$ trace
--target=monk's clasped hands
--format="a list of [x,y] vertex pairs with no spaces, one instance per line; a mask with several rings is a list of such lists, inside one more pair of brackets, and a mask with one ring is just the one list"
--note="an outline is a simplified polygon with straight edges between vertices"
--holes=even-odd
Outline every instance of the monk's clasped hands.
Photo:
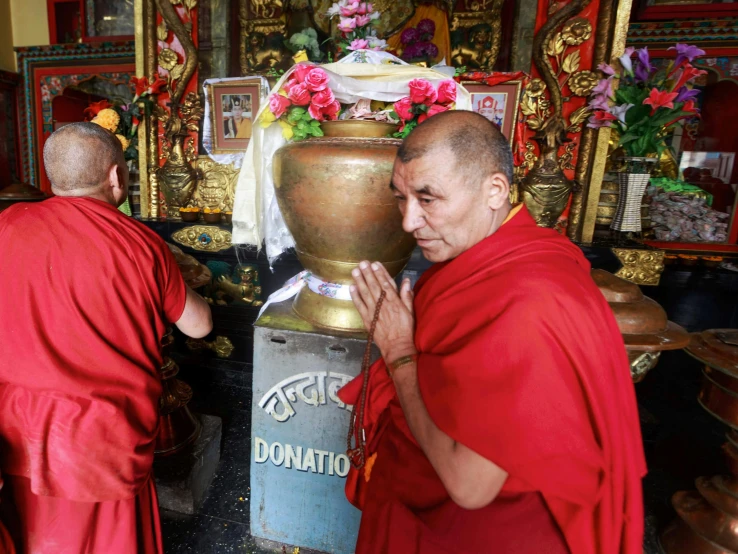
[[373,339],[388,364],[399,358],[416,354],[414,342],[414,333],[415,321],[413,305],[413,294],[409,279],[404,279],[399,290],[395,281],[381,263],[364,261],[352,273],[355,283],[350,288],[351,297],[364,322],[365,327],[369,329],[373,320],[380,295],[384,290],[385,296],[378,318]]

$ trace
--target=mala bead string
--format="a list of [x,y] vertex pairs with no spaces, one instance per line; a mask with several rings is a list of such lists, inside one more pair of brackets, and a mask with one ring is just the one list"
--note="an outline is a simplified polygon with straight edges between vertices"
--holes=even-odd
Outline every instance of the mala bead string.
[[[364,467],[366,460],[366,438],[364,430],[364,418],[369,378],[370,361],[373,338],[381,308],[386,295],[386,291],[382,291],[376,305],[375,311],[368,335],[367,342],[362,362],[362,369],[363,379],[362,388],[358,404],[358,414],[357,411],[357,405],[353,407],[350,417],[350,423],[347,438],[347,453],[352,464],[356,469],[360,469]],[[359,430],[356,448],[352,448],[352,441],[355,429]]]

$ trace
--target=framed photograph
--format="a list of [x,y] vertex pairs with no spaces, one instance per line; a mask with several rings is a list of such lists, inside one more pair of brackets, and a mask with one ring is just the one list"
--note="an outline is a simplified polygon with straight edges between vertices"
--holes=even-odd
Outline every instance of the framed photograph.
[[512,147],[514,140],[514,132],[517,119],[522,86],[522,81],[509,81],[492,86],[471,81],[461,82],[471,95],[472,107],[473,111],[482,115],[498,126],[503,134],[508,140]]
[[206,85],[208,89],[210,108],[213,154],[224,154],[242,152],[247,148],[252,135],[252,130],[255,124],[254,120],[259,109],[262,83],[261,79],[257,77]]

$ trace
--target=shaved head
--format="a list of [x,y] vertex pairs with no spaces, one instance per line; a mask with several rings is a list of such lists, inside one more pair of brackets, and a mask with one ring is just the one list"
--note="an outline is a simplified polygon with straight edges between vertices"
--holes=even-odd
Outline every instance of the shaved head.
[[125,166],[121,144],[115,135],[95,123],[80,122],[66,125],[50,135],[44,144],[43,156],[46,173],[56,194],[93,192],[108,185],[112,167]]
[[513,179],[513,163],[511,149],[509,143],[497,126],[483,116],[474,112],[459,110],[451,110],[431,116],[415,128],[403,142],[398,152],[398,158],[403,164],[424,156],[441,147],[447,147],[454,154],[456,169],[466,175],[471,180],[476,183],[495,173],[503,173],[511,183]]

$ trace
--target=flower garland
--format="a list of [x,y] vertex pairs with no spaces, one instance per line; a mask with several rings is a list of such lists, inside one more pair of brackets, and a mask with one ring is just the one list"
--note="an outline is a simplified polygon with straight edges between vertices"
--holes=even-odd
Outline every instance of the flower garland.
[[380,17],[380,13],[376,11],[371,3],[348,0],[340,0],[330,7],[326,12],[329,19],[340,18],[337,28],[341,34],[340,38],[335,41],[339,52],[367,49],[374,50],[386,50],[387,42],[377,37],[373,24]]
[[398,138],[404,138],[419,124],[434,115],[454,108],[457,90],[457,83],[453,80],[447,80],[440,83],[437,90],[429,81],[423,79],[413,79],[409,84],[409,95],[394,103],[394,113],[401,122],[399,130],[394,136]]
[[[635,49],[630,46],[619,59],[622,70],[620,75],[609,64],[600,64],[599,68],[607,77],[601,80],[593,90],[589,105],[593,112],[588,124],[590,128],[615,127],[620,135],[618,147],[622,147],[628,156],[643,157],[655,154],[659,155],[667,149],[666,136],[674,124],[683,119],[694,117],[700,111],[696,108],[694,99],[698,96],[699,90],[692,88],[695,80],[707,71],[695,69],[690,63],[696,58],[705,54],[703,50],[687,44],[678,44],[670,49],[676,51],[676,59],[665,68],[659,69],[651,64],[648,48]],[[617,91],[613,91],[613,83],[617,78],[620,82]],[[631,59],[635,52],[636,60]]]
[[302,63],[296,65],[289,78],[277,93],[272,94],[269,98],[269,108],[263,111],[260,117],[260,123],[262,127],[266,128],[276,121],[282,128],[282,134],[285,139],[303,140],[311,136],[318,137],[323,135],[320,125],[320,121],[337,120],[341,107],[328,86],[328,74],[321,68]]

